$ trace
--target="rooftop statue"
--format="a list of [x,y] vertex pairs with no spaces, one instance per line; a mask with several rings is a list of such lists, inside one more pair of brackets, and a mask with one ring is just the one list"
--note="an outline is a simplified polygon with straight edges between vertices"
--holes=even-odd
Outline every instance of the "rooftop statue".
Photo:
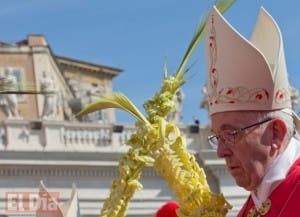
[[44,104],[43,108],[42,117],[44,119],[53,119],[57,116],[59,111],[58,96],[58,88],[56,84],[55,83],[53,76],[49,76],[44,70],[43,75],[43,76],[40,82],[41,86],[41,90],[45,92],[44,97]]
[[[18,103],[17,96],[14,92],[13,94],[6,94],[0,95],[0,104],[2,107],[6,116],[9,118],[18,118],[19,116],[18,107]],[[11,70],[9,69],[11,68],[5,68],[4,76],[3,74],[0,78],[1,89],[4,91],[13,91],[17,83],[16,77],[13,75]]]
[[167,116],[167,120],[170,122],[175,123],[180,123],[180,122],[182,118],[182,110],[184,95],[182,90],[181,89],[177,89],[179,90],[175,93],[173,100],[174,104],[174,110],[170,112]]

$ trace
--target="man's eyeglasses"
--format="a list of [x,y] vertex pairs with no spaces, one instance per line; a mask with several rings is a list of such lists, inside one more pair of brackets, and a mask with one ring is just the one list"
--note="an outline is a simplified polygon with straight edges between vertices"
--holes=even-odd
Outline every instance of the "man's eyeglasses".
[[271,120],[272,120],[272,118],[268,118],[264,120],[254,124],[238,129],[234,130],[223,130],[219,135],[213,134],[214,135],[209,135],[208,138],[209,143],[213,149],[217,149],[218,143],[220,142],[228,147],[229,147],[233,146],[236,142],[236,138],[239,133],[245,130],[265,123]]

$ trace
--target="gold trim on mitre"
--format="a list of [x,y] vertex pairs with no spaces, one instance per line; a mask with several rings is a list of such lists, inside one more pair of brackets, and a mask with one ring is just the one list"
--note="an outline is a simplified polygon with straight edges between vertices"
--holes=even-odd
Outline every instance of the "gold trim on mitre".
[[247,40],[233,28],[214,6],[208,20],[206,28],[206,45],[207,67],[207,84],[209,111],[210,115],[218,112],[231,111],[254,110],[274,110],[286,108],[291,108],[288,78],[285,61],[282,38],[280,31],[276,23],[270,15],[262,8],[261,9],[258,18],[257,23],[252,35],[251,40]]

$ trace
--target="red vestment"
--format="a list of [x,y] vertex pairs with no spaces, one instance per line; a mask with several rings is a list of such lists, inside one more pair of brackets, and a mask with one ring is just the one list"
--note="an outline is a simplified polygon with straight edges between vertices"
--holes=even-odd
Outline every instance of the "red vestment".
[[[268,198],[271,200],[271,206],[269,211],[263,216],[266,217],[300,217],[300,157],[291,167],[288,173],[286,178],[276,187]],[[237,217],[246,217],[250,209],[255,206],[250,195],[243,207],[240,211]]]

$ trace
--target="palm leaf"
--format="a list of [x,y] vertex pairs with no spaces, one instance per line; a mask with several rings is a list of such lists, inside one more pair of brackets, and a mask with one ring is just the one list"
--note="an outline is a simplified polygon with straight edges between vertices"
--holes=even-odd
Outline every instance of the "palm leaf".
[[216,5],[217,9],[222,13],[223,13],[233,5],[236,0],[219,0]]
[[[176,77],[181,80],[181,78],[182,80],[184,75],[188,70],[185,69],[187,63],[193,53],[201,40],[202,39],[205,32],[205,28],[208,17],[208,14],[207,14],[204,19],[201,20],[200,24],[195,33],[191,41],[178,69],[176,73]],[[221,13],[223,13],[237,0],[219,0],[216,2],[216,6]]]
[[121,93],[112,93],[106,96],[105,96],[99,100],[92,103],[79,112],[79,113],[75,116],[79,118],[87,114],[98,110],[110,108],[116,108],[121,109],[128,112],[138,120],[139,120],[148,125],[150,125],[149,121],[144,117],[144,116],[137,108],[126,96]]

